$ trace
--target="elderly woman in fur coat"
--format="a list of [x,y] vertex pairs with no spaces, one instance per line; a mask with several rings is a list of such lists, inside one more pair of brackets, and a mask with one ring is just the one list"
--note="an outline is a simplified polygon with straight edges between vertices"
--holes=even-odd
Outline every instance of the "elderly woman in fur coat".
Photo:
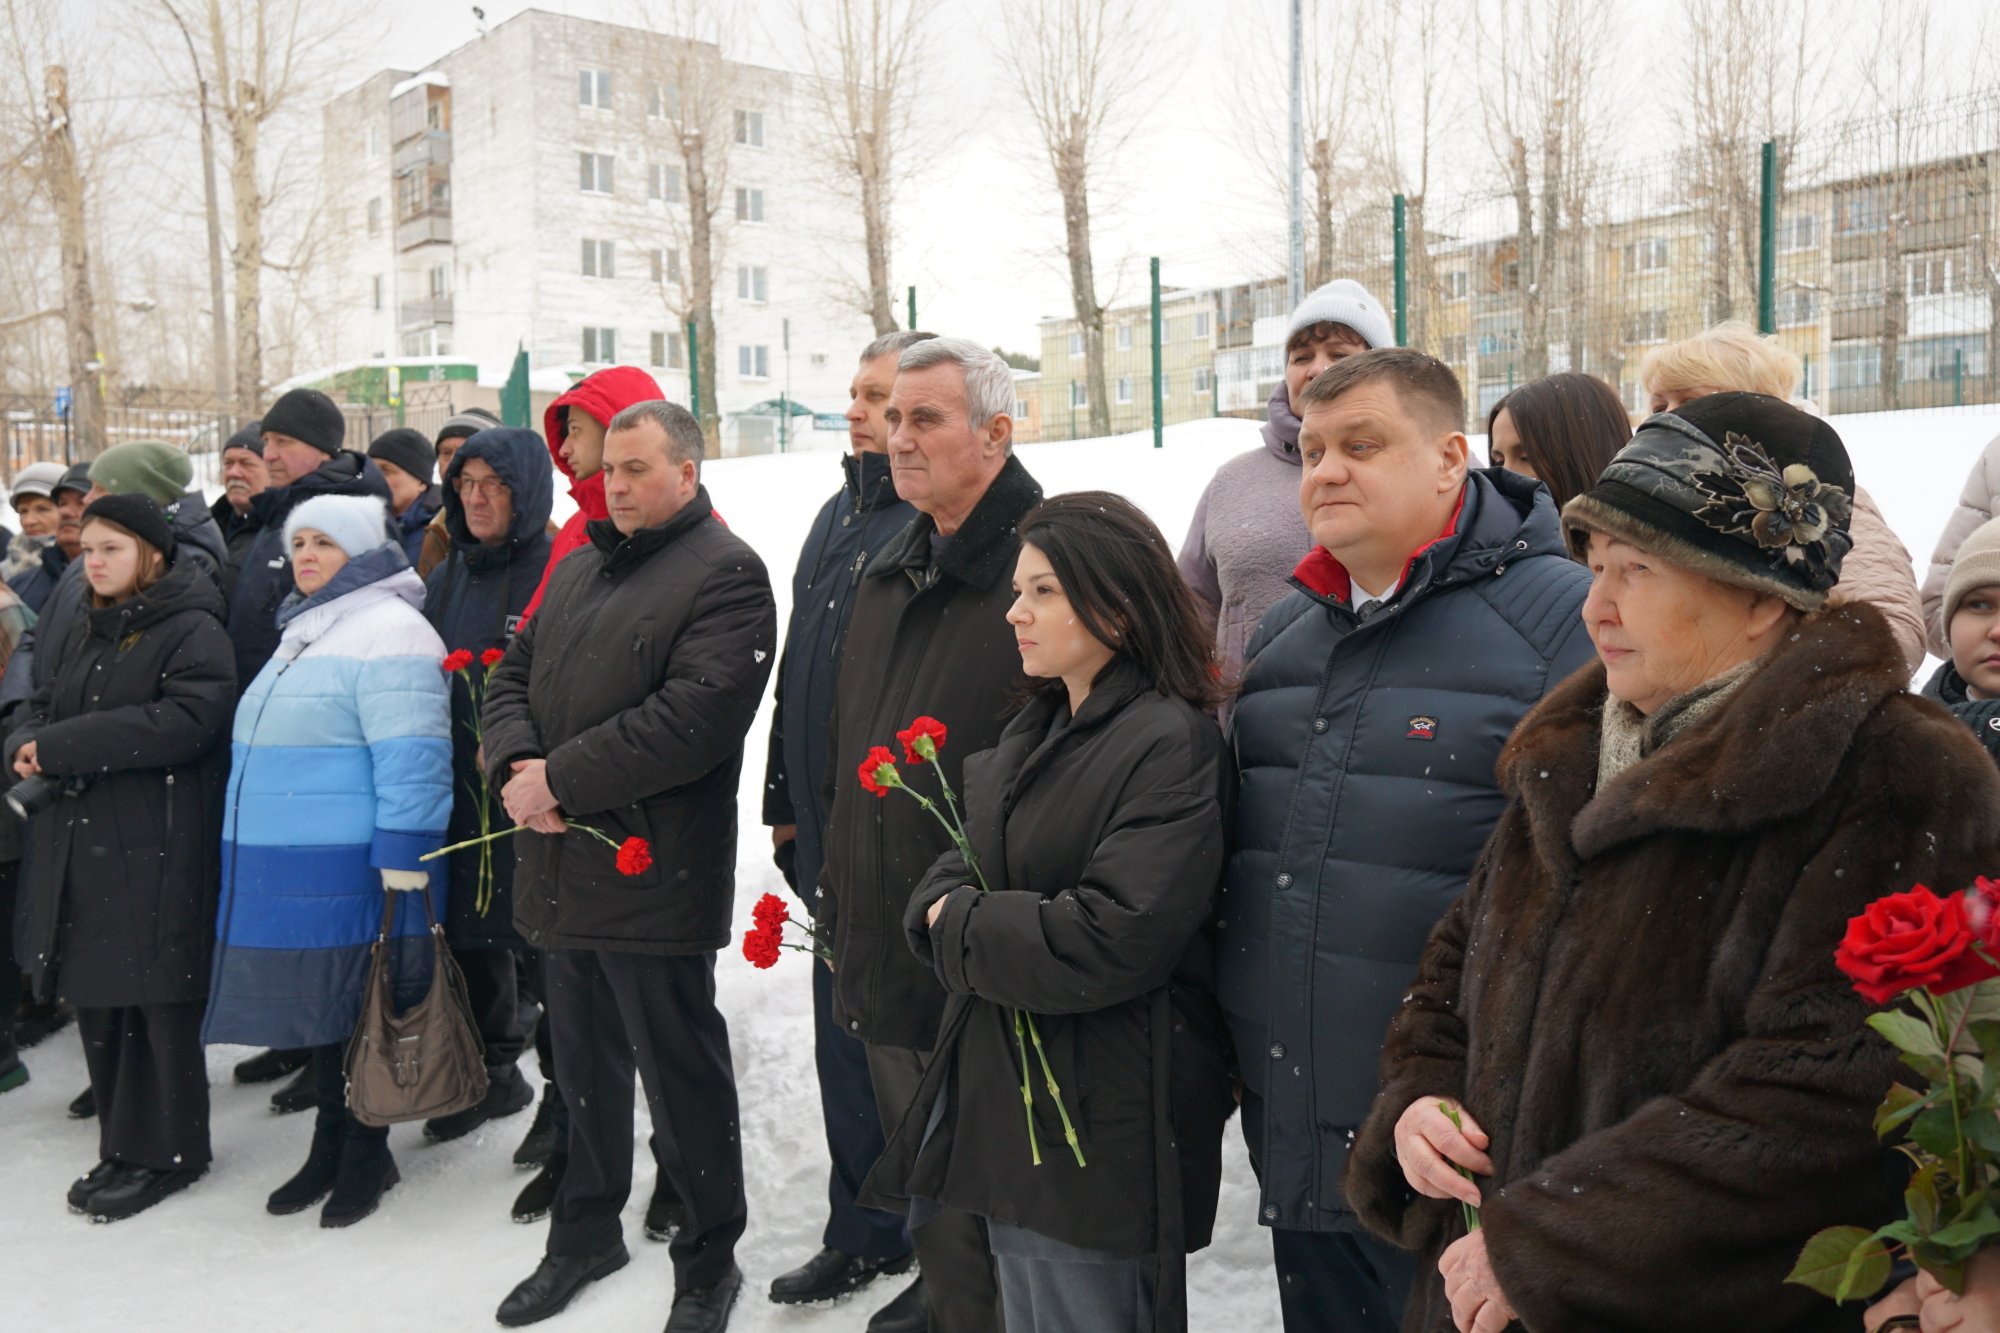
[[[1863,1027],[1866,1008],[1832,961],[1847,920],[1873,898],[1923,882],[1944,893],[2000,865],[2000,786],[1994,765],[1948,714],[1906,692],[1907,666],[1881,613],[1865,605],[1826,606],[1848,544],[1852,468],[1833,428],[1770,397],[1716,393],[1649,419],[1591,489],[1564,510],[1570,540],[1594,574],[1583,614],[1600,659],[1558,687],[1522,722],[1498,763],[1509,804],[1465,892],[1436,929],[1385,1047],[1382,1092],[1349,1160],[1346,1194],[1367,1226],[1423,1255],[1405,1333],[1754,1329],[1766,1333],[1860,1329],[1860,1314],[1783,1280],[1807,1238],[1826,1225],[1888,1220],[1908,1175],[1873,1136],[1870,1119],[1898,1068],[1890,1047]],[[1481,1227],[1468,1232],[1462,1203],[1476,1206]]]

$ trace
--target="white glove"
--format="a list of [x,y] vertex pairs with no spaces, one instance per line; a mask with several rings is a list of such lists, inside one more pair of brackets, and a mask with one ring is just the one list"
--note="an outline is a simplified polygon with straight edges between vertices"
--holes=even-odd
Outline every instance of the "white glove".
[[429,886],[428,872],[420,871],[381,869],[384,890],[391,892],[413,892],[426,890]]

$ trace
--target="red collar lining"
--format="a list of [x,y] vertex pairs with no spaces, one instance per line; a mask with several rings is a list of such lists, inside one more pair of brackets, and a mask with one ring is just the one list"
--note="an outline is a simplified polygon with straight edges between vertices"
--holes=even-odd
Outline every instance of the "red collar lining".
[[[1293,578],[1321,597],[1333,597],[1344,603],[1350,602],[1352,594],[1352,578],[1344,565],[1323,547],[1316,545],[1295,568]],[[1396,586],[1400,591],[1417,559],[1454,534],[1462,517],[1466,499],[1466,490],[1462,489],[1449,521],[1439,534],[1414,550],[1406,560]]]

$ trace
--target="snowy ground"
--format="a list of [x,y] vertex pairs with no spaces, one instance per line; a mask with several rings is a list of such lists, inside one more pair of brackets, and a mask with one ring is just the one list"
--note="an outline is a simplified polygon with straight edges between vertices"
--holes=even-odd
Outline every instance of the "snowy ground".
[[[262,1198],[299,1164],[310,1132],[309,1116],[273,1117],[264,1090],[231,1087],[228,1071],[242,1050],[211,1051],[216,1167],[195,1188],[135,1220],[95,1227],[65,1211],[63,1190],[97,1159],[95,1123],[66,1121],[61,1108],[88,1081],[72,1028],[27,1055],[34,1081],[0,1100],[0,1327],[66,1333],[99,1329],[247,1330],[283,1327],[292,1333],[490,1328],[493,1307],[538,1260],[545,1229],[511,1225],[506,1210],[525,1177],[508,1160],[528,1121],[525,1113],[455,1145],[427,1146],[414,1125],[391,1132],[403,1178],[377,1215],[349,1230],[321,1231],[314,1212],[278,1219],[263,1213]],[[807,960],[792,954],[766,974],[729,952],[719,962],[720,1002],[730,1021],[743,1106],[751,1224],[738,1256],[749,1281],[732,1327],[745,1333],[859,1330],[890,1287],[828,1309],[776,1308],[762,1296],[768,1281],[815,1250],[824,1218],[825,1161],[812,1075]],[[2000,432],[2000,415],[1966,411],[1838,418],[1862,479],[1920,564],[1926,559],[1981,445]],[[1223,419],[1170,428],[1165,450],[1153,451],[1149,436],[1023,447],[1020,456],[1049,492],[1099,487],[1123,493],[1145,505],[1177,547],[1201,488],[1219,461],[1258,444],[1255,426]],[[790,569],[812,513],[839,481],[832,454],[718,461],[705,474],[718,510],[770,563],[784,615]],[[1217,1243],[1191,1260],[1192,1325],[1196,1330],[1277,1328],[1277,1301],[1247,1165],[1232,1125]],[[639,1225],[652,1175],[643,1164],[626,1217],[634,1264],[588,1292],[552,1328],[647,1331],[663,1325],[673,1287],[665,1250],[644,1240]],[[738,908],[745,919],[757,893],[780,887],[757,819],[768,708],[754,732],[744,778]],[[647,1162],[640,1122],[638,1161]]]

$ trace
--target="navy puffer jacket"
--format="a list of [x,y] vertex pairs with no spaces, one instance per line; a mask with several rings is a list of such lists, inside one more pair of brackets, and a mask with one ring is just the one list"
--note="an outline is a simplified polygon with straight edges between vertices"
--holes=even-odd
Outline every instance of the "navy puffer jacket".
[[1250,644],[1248,669],[1234,716],[1232,742],[1241,782],[1221,907],[1218,982],[1245,1084],[1245,1132],[1261,1169],[1260,1217],[1267,1224],[1298,1230],[1359,1230],[1339,1189],[1349,1143],[1376,1095],[1381,1044],[1433,927],[1462,889],[1505,804],[1494,775],[1498,754],[1517,722],[1549,689],[1593,657],[1580,614],[1589,574],[1566,555],[1554,502],[1538,483],[1496,469],[1471,473],[1452,531],[1414,556],[1395,595],[1360,621],[1350,608],[1347,573],[1319,547],[1301,563],[1291,592],[1266,614]]

